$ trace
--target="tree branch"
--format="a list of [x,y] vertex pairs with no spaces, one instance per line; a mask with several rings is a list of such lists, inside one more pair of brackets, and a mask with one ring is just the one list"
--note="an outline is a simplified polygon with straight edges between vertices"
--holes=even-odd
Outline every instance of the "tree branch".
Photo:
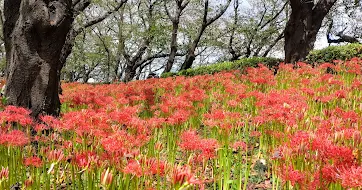
[[269,24],[274,20],[281,14],[288,4],[288,0],[279,11],[280,12],[277,12],[274,16],[261,26],[261,28],[265,28],[264,27]]
[[208,20],[206,24],[207,26],[211,24],[221,17],[226,11],[229,6],[231,2],[231,0],[228,0],[226,4],[224,6],[220,11],[220,12],[210,19]]
[[122,0],[114,9],[109,11],[103,15],[99,17],[93,19],[93,20],[86,22],[83,26],[83,28],[87,28],[101,22],[107,18],[109,16],[115,12],[116,12],[128,1],[126,0]]
[[76,17],[90,5],[91,1],[92,0],[77,0],[73,1],[72,8],[73,6],[73,12],[74,18]]

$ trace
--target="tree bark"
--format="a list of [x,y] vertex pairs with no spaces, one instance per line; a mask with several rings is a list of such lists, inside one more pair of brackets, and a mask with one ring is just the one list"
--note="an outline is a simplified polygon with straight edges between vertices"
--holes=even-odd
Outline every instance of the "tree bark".
[[135,67],[128,65],[127,65],[125,69],[125,76],[123,80],[123,82],[127,82],[125,83],[132,81],[133,79],[136,75],[136,69],[133,68]]
[[[14,6],[12,10],[8,10],[5,14],[9,25],[5,25],[4,30],[11,38],[6,42],[8,71],[5,95],[8,99],[8,104],[30,108],[32,112],[31,115],[35,117],[43,113],[54,115],[59,115],[60,103],[58,93],[59,79],[57,74],[60,73],[60,55],[67,35],[72,26],[73,18],[71,11],[72,0],[61,0],[50,2],[43,0],[34,1],[28,0],[22,0],[19,6]],[[10,3],[14,0],[5,0],[5,6]],[[13,18],[18,18],[13,26]]]
[[75,38],[83,28],[86,28],[102,21],[112,13],[118,10],[127,0],[122,0],[114,9],[84,24],[81,28],[77,29],[73,27],[74,18],[89,6],[91,0],[79,0],[72,2],[72,0],[4,0],[4,11],[5,19],[4,28],[7,66],[5,95],[8,104],[27,108],[31,110],[31,116],[37,118],[40,114],[59,115],[60,107],[59,92],[61,70],[65,63],[66,59],[71,52]]
[[[6,52],[10,52],[11,48],[11,43],[12,35],[11,35],[19,16],[19,11],[21,0],[5,0],[4,3],[4,15],[5,19],[3,29],[4,38],[5,46],[5,50]],[[6,62],[9,62],[10,60],[10,54],[8,53],[6,53]],[[5,72],[5,77],[7,77],[8,71],[8,65],[6,65]]]
[[285,31],[285,43],[284,47],[285,53],[285,63],[294,63],[298,61],[303,61],[308,54],[314,47],[314,42],[315,44],[317,34],[321,26],[322,22],[324,18],[327,14],[336,1],[337,0],[319,0],[316,4],[314,1],[300,0],[290,0],[290,3],[292,10],[291,14],[286,26]]

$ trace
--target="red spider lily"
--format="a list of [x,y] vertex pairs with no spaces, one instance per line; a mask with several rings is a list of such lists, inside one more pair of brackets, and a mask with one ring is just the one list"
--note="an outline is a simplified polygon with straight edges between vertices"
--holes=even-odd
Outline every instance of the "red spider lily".
[[330,141],[322,137],[317,137],[312,141],[311,146],[311,150],[319,152],[318,153],[318,157],[319,155],[320,159],[328,161],[328,160],[332,160],[337,164],[351,164],[353,163],[355,159],[354,158],[353,151],[350,147],[340,146],[335,145]]
[[258,131],[253,131],[250,133],[250,137],[260,137],[261,135],[262,134]]
[[358,80],[359,79],[354,79],[351,86],[353,90],[354,89],[359,90],[362,88],[362,81]]
[[353,166],[349,168],[343,168],[338,171],[339,173],[337,176],[338,179],[341,180],[341,183],[344,188],[361,188],[362,186],[362,167],[360,166]]
[[141,162],[144,168],[144,173],[147,175],[153,175],[157,174],[161,176],[163,176],[165,173],[166,164],[165,162],[154,158],[149,158],[151,159],[142,159]]
[[239,104],[239,102],[235,100],[229,100],[227,103],[229,107],[237,107]]
[[190,111],[186,110],[178,110],[174,112],[171,116],[166,119],[166,122],[170,125],[178,125],[183,123],[187,121],[191,115]]
[[137,160],[130,160],[124,168],[123,171],[126,174],[130,174],[135,176],[140,177],[143,175],[143,170],[140,164]]
[[204,189],[204,186],[202,181],[195,178],[195,176],[192,172],[190,167],[186,165],[184,166],[175,166],[172,173],[171,180],[172,184],[175,184],[182,185],[185,183],[196,185],[200,185],[200,189]]
[[41,131],[50,129],[47,125],[41,124],[37,124],[33,127],[36,132],[41,132]]
[[248,80],[253,83],[258,84],[262,84],[275,85],[276,83],[274,76],[274,73],[265,66],[261,64],[260,63],[258,68],[253,68],[251,67],[247,68],[247,75],[244,77]]
[[239,127],[244,125],[239,125],[240,123],[241,114],[237,112],[234,112],[224,111],[220,109],[214,109],[216,110],[212,110],[211,113],[207,113],[203,115],[203,123],[207,126],[211,127],[215,127],[217,126],[228,131],[234,127],[238,126]]
[[295,184],[303,185],[306,179],[306,175],[302,172],[298,170],[295,170],[291,167],[288,169],[284,167],[279,171],[280,173],[280,175],[284,182],[289,181],[291,182],[292,186],[295,186]]
[[55,150],[57,149],[53,150],[47,153],[47,157],[50,162],[58,162],[62,161],[65,157],[65,156],[62,150]]
[[361,60],[358,58],[353,58],[349,61],[346,61],[344,64],[345,68],[348,73],[353,73],[358,75],[362,74],[362,69]]
[[219,146],[218,141],[215,139],[201,139],[198,135],[197,136],[196,131],[189,130],[191,131],[186,131],[181,134],[181,141],[179,145],[183,150],[194,151],[199,151],[202,153],[197,155],[196,161],[202,161],[206,159],[214,158],[216,150]]
[[101,161],[96,153],[90,151],[87,151],[85,152],[75,154],[74,160],[73,158],[75,164],[80,168],[84,170],[89,169],[87,168],[92,168],[93,166],[98,167],[101,165]]
[[38,157],[34,156],[33,157],[29,157],[24,159],[24,165],[27,166],[41,167],[43,164],[42,160]]
[[239,150],[239,149],[243,151],[247,150],[247,144],[245,142],[241,141],[236,141],[238,142],[234,142],[232,146],[233,149],[235,150]]
[[341,99],[348,97],[347,96],[345,91],[343,90],[337,90],[334,95],[335,95],[336,98]]
[[187,150],[195,150],[199,149],[200,145],[199,143],[201,139],[200,138],[196,133],[196,131],[195,131],[189,130],[191,131],[186,131],[181,134],[181,143],[179,145],[182,149]]
[[9,175],[9,171],[8,167],[4,168],[3,166],[0,172],[0,181],[3,180],[7,179]]
[[165,169],[166,165],[164,161],[158,160],[154,158],[148,158],[150,159],[144,158],[140,159],[142,160],[135,160],[133,159],[128,161],[127,165],[126,165],[122,171],[127,174],[130,174],[139,177],[147,175],[157,175],[155,174],[162,176],[165,174]]
[[9,123],[14,122],[18,123],[22,126],[28,126],[32,124],[33,122],[32,118],[30,116],[30,111],[26,109],[25,108],[12,106],[10,105],[11,106],[6,106],[4,111],[0,112],[0,122],[3,123],[7,122]]
[[19,130],[14,130],[7,133],[1,134],[0,135],[0,145],[14,146],[18,146],[20,147],[24,146],[29,143],[30,143],[30,140],[28,136],[23,132]]
[[257,101],[256,105],[260,110],[259,116],[254,118],[257,119],[258,123],[263,123],[271,121],[275,121],[292,126],[296,125],[297,121],[302,119],[304,116],[304,112],[308,109],[308,105],[306,101],[306,98],[302,96],[297,93],[296,89],[291,89],[287,90],[279,91],[272,91],[266,94],[259,94],[257,97],[258,101]]
[[149,141],[149,136],[146,134],[141,134],[133,135],[128,133],[124,130],[121,130],[116,132],[110,136],[101,140],[101,143],[103,147],[106,151],[113,152],[125,152],[132,149],[138,148],[142,146]]
[[[330,165],[326,165],[321,169],[322,177],[323,181],[326,183],[333,183],[337,181],[337,176],[338,174],[336,170],[337,170],[335,166]],[[320,176],[321,175],[317,176],[320,177]]]

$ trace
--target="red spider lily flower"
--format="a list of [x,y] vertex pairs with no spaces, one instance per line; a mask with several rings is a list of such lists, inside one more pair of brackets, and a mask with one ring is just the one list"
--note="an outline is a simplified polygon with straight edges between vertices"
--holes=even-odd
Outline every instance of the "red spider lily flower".
[[260,63],[258,68],[255,68],[251,67],[247,68],[247,75],[244,77],[248,80],[253,83],[258,84],[264,84],[275,85],[276,83],[276,82],[273,71],[270,70],[265,66],[261,64]]
[[137,160],[130,160],[124,168],[123,171],[126,174],[130,174],[135,176],[140,177],[143,175],[143,170],[140,164]]
[[336,98],[341,99],[346,98],[346,96],[347,96],[345,91],[343,90],[337,90],[334,95],[335,95]]
[[149,135],[145,134],[141,134],[133,135],[124,130],[121,130],[116,132],[110,136],[101,140],[101,143],[103,147],[106,151],[113,152],[126,152],[129,150],[141,147],[142,146],[149,141]]
[[112,171],[108,170],[110,169],[108,167],[106,171],[105,169],[101,174],[101,184],[105,186],[107,186],[111,184],[113,180],[113,176]]
[[354,79],[351,86],[353,90],[354,89],[358,89],[357,90],[362,88],[362,81],[357,79]]
[[278,91],[274,90],[266,94],[258,95],[256,105],[259,109],[259,116],[255,117],[260,124],[267,122],[276,121],[288,125],[292,126],[296,125],[297,121],[303,118],[304,114],[308,108],[307,100],[304,96],[300,95],[296,89],[290,89]]
[[287,169],[284,167],[280,172],[281,178],[282,178],[284,182],[288,181],[292,182],[291,183],[293,187],[296,183],[300,185],[304,185],[303,184],[306,178],[306,175],[300,171],[299,170],[295,170],[292,168]]
[[63,144],[62,148],[67,149],[69,150],[73,148],[73,142],[69,140],[65,140],[63,143]]
[[144,164],[146,168],[145,174],[153,175],[157,174],[161,176],[163,176],[165,173],[166,163],[164,161],[158,160],[154,158],[150,158],[152,159],[146,159],[145,161],[141,160]]
[[202,181],[197,179],[196,178],[194,174],[192,172],[190,167],[186,165],[184,166],[175,166],[172,173],[171,180],[172,184],[177,184],[182,185],[186,183],[194,185],[199,185],[200,187],[200,189],[204,189],[204,186]]
[[154,117],[147,120],[147,126],[150,126],[151,129],[158,128],[162,128],[164,123],[167,121],[165,120],[167,119],[158,117]]
[[41,167],[43,163],[41,159],[39,157],[35,156],[31,157],[29,157],[24,159],[24,165],[27,166]]
[[351,164],[353,163],[355,158],[353,154],[353,150],[351,147],[339,146],[335,145],[324,137],[320,136],[321,137],[317,137],[312,141],[311,146],[311,150],[316,151],[318,151],[318,155],[321,159],[326,160],[333,160],[335,164]]
[[33,127],[36,132],[41,132],[41,131],[49,129],[49,127],[47,125],[43,124],[37,124],[34,126]]
[[171,116],[167,118],[167,123],[171,125],[174,125],[181,124],[187,121],[191,115],[190,111],[182,109],[180,110],[176,110]]
[[104,149],[109,152],[114,152],[123,151],[124,149],[124,145],[122,140],[114,139],[116,138],[108,137],[110,138],[106,138],[102,139],[101,143]]
[[8,107],[7,105],[4,111],[4,112],[17,114],[24,115],[30,115],[31,111],[22,107],[18,107],[10,105]]
[[3,144],[3,145],[12,146],[17,146],[21,147],[26,145],[26,144],[30,143],[30,140],[28,136],[23,132],[19,130],[13,130],[8,133],[0,134],[0,145]]
[[233,149],[235,150],[239,150],[239,149],[243,151],[247,150],[247,144],[245,142],[241,141],[236,141],[238,142],[234,142],[232,146]]
[[250,133],[250,137],[260,137],[262,135],[261,132],[257,131],[253,131]]
[[32,124],[33,122],[33,121],[30,116],[31,111],[21,107],[11,106],[12,105],[5,107],[5,110],[1,112],[0,113],[0,123],[4,123],[7,122],[9,123],[14,122],[18,123],[22,126],[28,126]]
[[53,150],[47,153],[47,157],[50,162],[58,162],[62,161],[65,157],[65,156],[62,150],[55,150],[57,149]]
[[8,167],[4,168],[3,166],[0,172],[0,181],[3,180],[8,179],[9,174],[9,170]]
[[344,168],[339,170],[339,175],[337,176],[341,181],[341,185],[345,188],[361,188],[362,186],[362,167],[360,166],[353,166],[349,168]]
[[196,161],[201,161],[209,159],[215,157],[216,150],[219,146],[218,141],[215,139],[201,139],[199,135],[196,134],[196,131],[191,130],[187,131],[186,131],[181,134],[181,141],[179,144],[180,148],[184,150],[197,151],[201,152],[202,153],[197,155]]
[[[331,165],[327,165],[325,166],[321,169],[323,181],[329,183],[333,183],[337,181],[337,175],[338,175],[336,167]],[[320,177],[320,176],[321,175],[317,176]]]
[[193,176],[193,174],[191,172],[191,168],[187,166],[175,166],[173,170],[172,183],[175,184],[179,184],[181,185],[190,180]]
[[234,108],[238,106],[239,104],[239,102],[235,100],[229,100],[227,103],[229,107],[233,107]]
[[101,165],[100,160],[97,154],[93,152],[89,151],[85,151],[87,152],[84,152],[76,154],[73,160],[78,167],[84,170],[85,170],[92,167],[93,166],[99,166]]
[[187,150],[197,150],[200,146],[199,142],[200,142],[201,139],[200,138],[196,133],[196,131],[190,130],[188,131],[186,131],[181,134],[181,143],[179,145],[182,149]]

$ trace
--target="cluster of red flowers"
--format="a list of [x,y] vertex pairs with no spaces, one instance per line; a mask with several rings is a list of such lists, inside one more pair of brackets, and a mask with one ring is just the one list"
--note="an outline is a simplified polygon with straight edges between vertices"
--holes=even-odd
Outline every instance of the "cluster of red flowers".
[[[301,62],[294,69],[292,65],[280,64],[277,76],[265,66],[247,69],[245,75],[235,71],[187,78],[180,77],[131,82],[127,84],[92,85],[72,83],[63,85],[64,92],[61,98],[63,104],[61,117],[41,116],[38,123],[29,118],[30,111],[12,106],[7,106],[0,113],[0,166],[8,167],[5,162],[1,162],[3,154],[9,150],[18,148],[22,154],[17,161],[32,169],[53,167],[57,164],[64,173],[70,163],[80,173],[84,171],[100,171],[97,176],[101,185],[105,186],[121,182],[115,180],[129,176],[142,179],[142,187],[155,188],[158,183],[168,183],[162,187],[170,188],[191,185],[201,188],[205,187],[205,179],[220,185],[225,181],[240,181],[247,175],[239,173],[244,170],[248,171],[248,160],[254,160],[263,156],[268,165],[273,164],[271,172],[275,174],[283,181],[282,185],[289,184],[294,187],[315,189],[328,187],[332,184],[339,184],[346,188],[361,188],[362,136],[361,132],[362,118],[362,60],[354,59],[345,62],[327,63],[314,67]],[[0,173],[0,180],[7,179],[9,168],[3,168]],[[221,163],[233,163],[242,161],[246,163],[239,163],[227,169]],[[230,171],[234,175],[223,175],[223,171]],[[329,68],[335,70],[333,74],[326,72]],[[228,162],[220,161],[228,158]],[[222,179],[230,176],[230,180]]]

